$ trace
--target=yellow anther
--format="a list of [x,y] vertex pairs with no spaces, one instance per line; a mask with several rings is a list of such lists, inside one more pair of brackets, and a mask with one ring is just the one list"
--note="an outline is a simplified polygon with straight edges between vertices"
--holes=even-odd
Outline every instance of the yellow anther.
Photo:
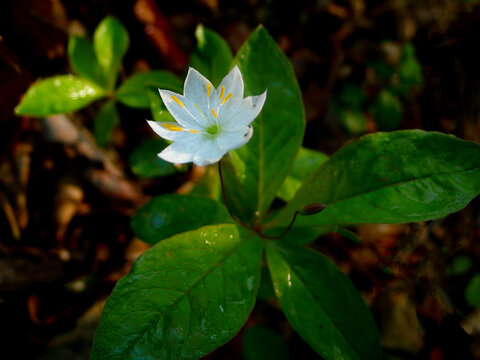
[[189,130],[190,133],[199,134],[199,131],[195,130]]
[[184,105],[176,96],[172,95],[171,98],[184,109],[185,109],[185,106]]
[[211,90],[211,86],[208,82],[207,85],[207,95],[209,98]]
[[184,129],[178,126],[172,124],[164,123],[161,125],[171,131],[183,131]]
[[199,112],[202,116],[203,117],[205,118],[205,116],[201,110],[198,104],[196,103],[195,102],[195,106]]
[[225,90],[225,87],[223,86],[222,85],[219,97],[219,101],[220,100],[223,98]]
[[215,113],[214,109],[211,109],[211,112],[214,117],[217,118],[217,114]]
[[231,96],[232,98],[232,93],[229,93],[223,100],[221,103],[222,106]]

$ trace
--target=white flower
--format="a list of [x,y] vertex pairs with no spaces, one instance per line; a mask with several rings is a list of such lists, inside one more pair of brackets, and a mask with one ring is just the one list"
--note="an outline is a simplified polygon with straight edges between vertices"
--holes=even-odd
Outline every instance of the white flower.
[[250,124],[257,116],[263,107],[266,97],[266,91],[260,95],[243,98],[244,85],[240,69],[236,65],[223,80],[216,90],[207,79],[194,69],[190,67],[184,85],[184,96],[170,91],[159,89],[160,95],[166,107],[178,123],[147,121],[153,130],[160,136],[173,142],[157,155],[161,158],[172,163],[183,163],[192,162],[200,166],[204,166],[217,162],[229,151],[241,147],[249,141],[253,134],[253,130]]

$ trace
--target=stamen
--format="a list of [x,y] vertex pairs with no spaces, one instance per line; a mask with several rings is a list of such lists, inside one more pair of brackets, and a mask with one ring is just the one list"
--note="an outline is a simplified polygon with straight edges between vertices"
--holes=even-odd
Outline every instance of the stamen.
[[220,100],[223,98],[225,90],[225,88],[223,85],[221,88],[219,99]]
[[211,112],[216,119],[218,115],[215,113],[214,109],[211,109]]
[[211,86],[208,82],[207,85],[207,95],[209,98],[211,90]]
[[198,104],[196,103],[195,102],[195,106],[199,112],[202,116],[204,119],[205,117],[205,116],[201,110]]
[[171,131],[183,131],[184,129],[178,126],[172,124],[164,123],[161,125]]
[[221,103],[222,106],[231,96],[232,98],[232,93],[229,93],[223,100]]
[[171,98],[184,109],[185,109],[185,107],[183,103],[176,97],[173,95],[172,94]]
[[199,134],[199,131],[195,130],[189,130],[190,133]]

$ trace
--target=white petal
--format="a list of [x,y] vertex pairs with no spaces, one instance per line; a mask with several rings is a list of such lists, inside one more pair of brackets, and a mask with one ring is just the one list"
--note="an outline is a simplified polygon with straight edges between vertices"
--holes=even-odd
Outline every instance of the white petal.
[[179,124],[188,129],[201,130],[208,125],[205,115],[198,109],[192,101],[182,95],[166,90],[159,89],[159,92],[164,103],[167,109]]
[[218,146],[226,152],[236,149],[246,144],[251,138],[253,134],[253,129],[250,125],[240,130],[228,131],[224,131],[218,136],[216,140],[217,140]]
[[212,164],[218,162],[226,152],[217,145],[216,139],[206,139],[200,148],[195,154],[193,158],[194,163],[199,166],[204,166]]
[[204,112],[208,107],[208,94],[214,92],[214,88],[210,81],[201,74],[196,70],[190,67],[184,84],[184,94],[186,98],[199,105]]
[[197,137],[192,137],[173,142],[173,143],[158,154],[159,157],[166,161],[174,163],[187,163],[193,161],[194,156],[197,151],[201,148],[203,144],[202,137],[197,134]]
[[210,101],[210,107],[216,111],[217,111],[225,98],[231,94],[231,98],[227,101],[243,98],[244,88],[244,84],[241,72],[236,65],[224,78],[218,87],[215,91],[211,96]]
[[188,130],[186,129],[179,131],[172,131],[167,128],[171,126],[182,127],[178,123],[170,122],[159,122],[148,120],[146,121],[155,132],[157,134],[161,137],[167,140],[173,141],[181,139],[188,135]]
[[221,119],[222,125],[226,130],[239,130],[243,129],[253,121],[258,115],[262,109],[266,98],[266,90],[263,94],[256,96],[251,96],[239,101],[234,101],[230,104],[227,103],[225,107],[222,110],[222,115]]

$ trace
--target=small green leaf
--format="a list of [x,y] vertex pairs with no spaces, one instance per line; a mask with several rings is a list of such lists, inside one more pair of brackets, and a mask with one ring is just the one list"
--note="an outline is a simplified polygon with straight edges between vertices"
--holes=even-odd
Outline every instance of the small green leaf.
[[471,259],[469,257],[462,255],[458,256],[456,256],[453,260],[451,265],[447,268],[447,274],[450,275],[461,275],[465,274],[471,269],[472,265]]
[[283,311],[292,325],[302,338],[310,344],[314,350],[327,360],[348,359],[361,359],[370,360],[381,359],[381,350],[379,334],[369,310],[348,278],[326,258],[319,253],[282,241],[268,241],[266,245],[267,259],[276,293]]
[[150,108],[150,101],[148,93],[152,88],[155,89],[156,95],[159,99],[160,97],[157,89],[165,89],[182,93],[182,82],[177,76],[167,71],[150,71],[146,72],[135,74],[128,78],[117,90],[116,95],[116,99],[127,106],[137,108]]
[[369,134],[337,152],[308,178],[287,206],[267,227],[275,226],[282,221],[286,223],[297,210],[312,202],[326,204],[326,209],[315,215],[298,217],[296,226],[318,226],[369,223],[402,223],[427,220],[439,218],[463,208],[480,193],[480,146],[445,134],[415,130]]
[[372,114],[374,117],[377,124],[378,129],[382,131],[392,131],[398,128],[402,120],[403,116],[403,107],[401,102],[398,97],[387,90],[383,88],[378,95],[376,101],[373,105],[372,110]]
[[129,273],[118,282],[107,302],[95,338],[91,355],[91,360],[140,359],[198,359],[230,340],[240,329],[246,321],[254,305],[260,277],[262,247],[260,239],[252,234],[246,235],[234,225],[219,225],[206,227],[176,236],[161,242],[143,254],[136,262]]
[[79,110],[90,103],[104,96],[104,92],[99,86],[87,79],[71,75],[60,75],[37,81],[30,87],[15,110],[16,115],[45,116]]
[[218,86],[223,78],[229,71],[233,57],[232,53],[229,46],[223,38],[213,31],[206,28],[202,25],[198,25],[196,29],[195,34],[197,41],[197,45],[190,60],[190,66],[194,68],[211,81],[214,86]]
[[465,291],[465,298],[466,300],[471,306],[476,307],[480,306],[480,273],[476,273],[470,280],[470,281]]
[[127,32],[123,25],[114,17],[108,16],[97,27],[94,34],[94,47],[97,60],[104,74],[109,90],[113,90],[118,72],[124,55],[128,49],[129,43],[129,37]]
[[227,183],[227,193],[234,207],[234,211],[244,217],[246,213],[251,217],[246,219],[254,222],[252,215],[258,219],[265,214],[287,174],[301,145],[305,126],[304,113],[301,95],[291,64],[265,29],[261,25],[253,33],[237,54],[235,61],[238,65],[243,75],[246,95],[258,95],[267,90],[267,96],[265,104],[261,113],[252,123],[254,131],[252,139],[244,146],[235,151],[231,152],[233,169],[233,173],[238,180],[234,182],[230,174]]
[[329,159],[328,155],[321,152],[305,148],[300,148],[293,165],[289,172],[289,173],[277,195],[280,198],[285,201],[289,201],[300,187],[304,180],[315,170],[322,164]]
[[264,326],[258,325],[246,328],[242,338],[243,346],[243,352],[245,360],[287,360],[290,358],[287,344],[284,338],[276,332]]
[[144,140],[141,144],[134,149],[130,156],[129,162],[133,173],[140,177],[148,178],[152,178],[171,175],[181,171],[186,170],[187,166],[183,165],[177,168],[171,163],[165,161],[158,157],[158,153],[162,151],[169,144],[161,138]]
[[106,85],[102,70],[97,60],[92,44],[88,39],[74,35],[69,38],[68,50],[70,65],[73,70],[80,75],[94,82],[103,87]]
[[412,92],[420,90],[423,84],[423,77],[421,64],[418,61],[415,54],[415,49],[412,43],[407,43],[404,47],[401,61],[397,72],[393,78],[393,88],[397,93],[406,97],[410,97]]
[[155,197],[140,209],[131,220],[131,225],[137,237],[148,243],[154,244],[164,239],[179,233],[200,228],[201,226],[233,222],[225,207],[220,203],[214,200],[203,197],[188,195],[168,194]]
[[107,101],[101,108],[97,114],[94,120],[94,134],[97,142],[100,146],[104,146],[111,138],[114,129],[119,123],[119,116],[115,104],[111,101]]

